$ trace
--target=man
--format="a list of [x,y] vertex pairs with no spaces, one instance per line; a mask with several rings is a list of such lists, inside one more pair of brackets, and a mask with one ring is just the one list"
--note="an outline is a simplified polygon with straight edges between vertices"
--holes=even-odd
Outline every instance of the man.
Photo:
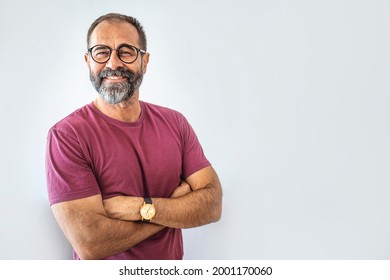
[[91,81],[99,94],[94,102],[81,108],[54,125],[49,131],[46,158],[47,180],[49,199],[54,216],[73,248],[75,259],[183,259],[183,250],[181,229],[195,227],[218,221],[221,215],[222,203],[222,192],[218,176],[206,158],[194,132],[183,116],[178,112],[139,100],[139,89],[149,61],[145,34],[143,28],[136,19],[120,14],[107,14],[97,19],[90,27],[87,37],[88,51],[85,55],[85,60],[89,68]]

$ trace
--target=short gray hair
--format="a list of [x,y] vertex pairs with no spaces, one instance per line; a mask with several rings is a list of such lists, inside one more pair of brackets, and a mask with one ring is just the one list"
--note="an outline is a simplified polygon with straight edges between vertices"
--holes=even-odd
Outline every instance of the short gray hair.
[[90,37],[93,31],[97,26],[97,25],[106,20],[116,22],[127,22],[134,26],[137,30],[139,36],[139,40],[140,48],[146,51],[147,49],[147,41],[145,32],[142,25],[140,23],[136,18],[129,16],[117,13],[109,13],[98,18],[92,23],[88,31],[87,36],[87,46],[89,49]]

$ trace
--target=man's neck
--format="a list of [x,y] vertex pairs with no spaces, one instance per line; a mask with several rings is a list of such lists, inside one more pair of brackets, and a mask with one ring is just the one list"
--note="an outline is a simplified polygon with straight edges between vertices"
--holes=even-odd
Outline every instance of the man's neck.
[[114,119],[125,122],[135,122],[139,119],[141,112],[141,108],[138,97],[138,92],[133,97],[126,101],[113,105],[108,103],[99,95],[93,103],[96,108],[104,114]]

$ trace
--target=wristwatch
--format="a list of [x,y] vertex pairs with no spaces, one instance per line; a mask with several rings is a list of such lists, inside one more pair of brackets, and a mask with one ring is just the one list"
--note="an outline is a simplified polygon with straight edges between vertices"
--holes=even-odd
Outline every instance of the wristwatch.
[[147,197],[144,198],[144,203],[141,207],[140,210],[140,214],[142,218],[142,221],[146,222],[150,222],[155,215],[156,213],[156,211],[152,201],[151,198]]

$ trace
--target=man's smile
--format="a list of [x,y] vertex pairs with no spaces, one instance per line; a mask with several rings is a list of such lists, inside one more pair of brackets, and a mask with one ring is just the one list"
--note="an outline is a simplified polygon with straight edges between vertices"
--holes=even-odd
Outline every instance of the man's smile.
[[104,79],[117,82],[125,80],[127,80],[127,78],[122,76],[108,76],[110,77],[105,77]]

